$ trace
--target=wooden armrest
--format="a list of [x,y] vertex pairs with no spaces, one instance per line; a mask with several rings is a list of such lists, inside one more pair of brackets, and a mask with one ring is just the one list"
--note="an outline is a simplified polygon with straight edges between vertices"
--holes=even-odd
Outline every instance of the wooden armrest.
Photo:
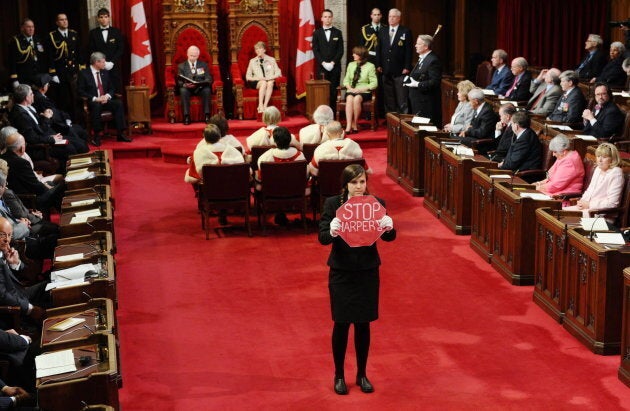
[[538,169],[534,170],[530,170],[520,171],[516,174],[522,178],[529,183],[533,183],[533,182],[542,180],[547,177],[546,176],[547,173],[546,170]]
[[554,199],[565,200],[569,200],[576,199],[577,202],[577,199],[583,194],[580,192],[567,192],[563,193],[559,193],[552,196]]

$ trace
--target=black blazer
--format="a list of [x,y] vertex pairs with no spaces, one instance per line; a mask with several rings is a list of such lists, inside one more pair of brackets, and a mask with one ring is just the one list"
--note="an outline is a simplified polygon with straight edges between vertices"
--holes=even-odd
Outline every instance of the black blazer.
[[[197,60],[196,65],[197,70],[197,74],[193,76],[190,66],[189,60],[186,60],[178,65],[178,75],[180,74],[189,78],[196,81],[207,81],[211,84],[213,80],[207,63],[203,61]],[[178,87],[182,87],[184,83],[181,79],[177,78]],[[203,69],[203,74],[200,74],[200,69]]]
[[313,32],[312,47],[316,62],[316,71],[320,71],[322,69],[321,64],[323,62],[333,62],[335,63],[333,71],[341,70],[341,62],[344,52],[344,44],[342,32],[335,27],[331,27],[330,36],[330,41],[327,41],[324,29],[320,27]]
[[[377,249],[376,243],[370,246],[358,247],[351,247],[340,237],[332,237],[330,234],[330,223],[336,214],[336,210],[341,206],[341,195],[328,198],[325,202],[319,225],[319,240],[322,245],[327,245],[332,243],[332,248],[327,263],[332,269],[347,270],[364,270],[378,267],[381,262]],[[392,229],[391,231],[385,232],[381,235],[381,239],[385,241],[393,241],[396,237],[396,230]],[[377,198],[377,199],[384,207],[386,202]]]
[[515,137],[511,125],[507,125],[504,129],[501,135],[497,138],[498,142],[497,147],[491,158],[494,161],[503,161],[509,150]]
[[442,69],[441,62],[432,50],[424,59],[420,67],[417,63],[409,76],[420,83],[417,88],[410,88],[409,96],[411,101],[412,112],[417,115],[431,118],[431,122],[440,128],[441,124],[441,87]]
[[0,261],[0,305],[19,306],[24,315],[28,310],[29,301],[21,284],[3,258]]
[[15,193],[22,194],[31,194],[40,195],[47,191],[48,189],[43,183],[38,180],[34,173],[33,169],[28,161],[20,157],[11,150],[8,150],[0,156],[0,157],[6,161],[10,170],[7,180],[9,186]]
[[578,123],[582,121],[582,114],[586,106],[586,101],[582,92],[578,87],[574,87],[565,99],[564,95],[560,97],[553,112],[548,116],[549,120],[567,123]]
[[47,109],[52,110],[53,116],[50,120],[51,128],[59,133],[66,134],[70,127],[67,125],[66,120],[71,119],[68,113],[59,109],[56,105],[54,101],[49,98],[38,90],[34,90],[34,100],[33,105],[38,113],[43,113]]
[[605,83],[614,88],[625,88],[627,77],[625,72],[622,67],[622,65],[624,58],[622,55],[621,57],[611,60],[606,64],[602,70],[600,75],[596,78],[596,82],[600,82]]
[[[582,69],[576,69],[580,78],[585,79],[590,79],[598,77],[606,64],[606,56],[602,50],[597,49],[590,60],[588,61]],[[578,67],[588,58],[590,53],[587,52]]]
[[516,171],[523,171],[533,169],[540,169],[542,160],[542,149],[541,144],[535,132],[528,128],[511,145],[500,168],[502,169]]
[[[98,97],[98,88],[90,67],[89,65],[86,69],[80,71],[78,79],[78,92],[80,97],[87,98],[90,102],[94,97]],[[105,70],[101,70],[101,80],[105,93],[110,95],[113,99],[115,92],[114,85],[110,78],[109,73]]]
[[617,105],[610,101],[608,101],[603,106],[597,115],[595,116],[597,120],[593,126],[589,121],[585,121],[585,126],[583,130],[583,134],[592,135],[598,138],[609,138],[614,136],[620,139],[622,135],[625,118],[625,114],[619,109]]
[[67,38],[64,38],[57,28],[48,34],[47,41],[47,50],[51,67],[50,72],[51,75],[57,75],[63,81],[71,82],[73,75],[79,70],[79,62],[83,61],[81,54],[81,45],[78,37],[78,33],[74,30],[68,29],[67,34]]
[[389,26],[387,30],[379,30],[378,37],[378,42],[376,50],[376,54],[377,68],[382,68],[382,74],[396,77],[401,76],[404,69],[411,71],[412,67],[412,59],[413,45],[416,41],[412,36],[411,30],[409,28],[399,25],[392,43],[390,46],[389,33]]
[[[28,350],[29,344],[20,335],[16,335],[0,329],[0,358],[6,358],[14,365],[21,365]],[[0,405],[0,410],[4,409]]]
[[22,106],[15,105],[9,114],[9,118],[11,125],[17,129],[24,137],[28,144],[54,144],[55,141],[53,136],[57,133],[49,126],[49,120],[37,114],[34,114],[39,123],[35,122]]
[[[101,52],[105,55],[107,61],[115,63],[115,68],[119,63],[124,51],[124,43],[122,33],[119,29],[110,26],[108,29],[108,39],[106,44],[103,37],[100,27],[90,30],[88,37],[88,49],[90,54],[96,51]],[[89,60],[87,64],[89,67]]]
[[483,103],[480,113],[474,117],[471,122],[471,127],[465,134],[466,136],[474,139],[491,138],[494,136],[494,130],[499,118],[497,114],[493,111],[492,106],[488,103]]
[[507,99],[517,101],[528,101],[531,96],[530,88],[532,79],[531,76],[531,72],[525,71],[520,78],[511,93],[510,96],[506,96]]

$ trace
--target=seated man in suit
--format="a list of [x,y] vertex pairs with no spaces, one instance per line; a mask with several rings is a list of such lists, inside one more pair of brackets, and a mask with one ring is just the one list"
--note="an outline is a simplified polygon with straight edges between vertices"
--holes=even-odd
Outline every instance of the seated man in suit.
[[210,118],[210,106],[211,84],[213,80],[208,67],[207,63],[198,60],[200,53],[198,46],[190,46],[187,51],[187,60],[178,65],[178,82],[183,115],[183,124],[187,125],[191,123],[190,114],[190,99],[191,95],[201,95],[205,118],[205,122],[208,123]]
[[468,97],[470,103],[474,111],[474,115],[470,125],[464,130],[460,132],[461,142],[466,145],[471,146],[475,140],[480,139],[491,138],[494,129],[498,119],[497,114],[493,111],[492,107],[489,103],[485,103],[485,98],[482,89],[474,89],[469,92]]
[[41,320],[45,317],[45,311],[44,307],[48,305],[50,300],[49,295],[45,290],[46,284],[44,281],[28,287],[24,287],[15,275],[24,269],[24,265],[21,261],[18,253],[10,244],[12,238],[13,232],[11,224],[4,217],[0,217],[0,305],[19,306],[23,315],[28,317],[37,323],[41,324]]
[[601,36],[594,34],[590,34],[585,42],[585,50],[588,51],[578,67],[575,71],[579,78],[584,79],[589,81],[593,78],[599,76],[606,63],[606,58],[605,54],[601,49],[603,42]]
[[495,70],[493,74],[491,83],[485,88],[488,90],[492,90],[497,95],[504,95],[510,87],[513,81],[513,75],[509,67],[506,66],[508,55],[503,49],[497,49],[492,53],[491,62]]
[[516,112],[516,107],[512,104],[508,103],[501,106],[499,110],[499,116],[500,120],[497,122],[495,132],[495,142],[496,148],[490,157],[490,160],[500,162],[504,159],[515,137],[512,128],[512,117]]
[[612,100],[612,92],[610,88],[607,84],[597,83],[595,87],[595,97],[596,105],[592,109],[585,109],[582,116],[584,120],[584,125],[583,133],[587,135],[592,135],[600,139],[607,139],[612,142],[622,138],[625,115]]
[[539,115],[546,117],[553,111],[558,100],[562,94],[560,86],[560,70],[556,68],[542,69],[539,76],[533,80],[530,87],[530,92],[534,95],[528,100],[527,108],[530,114]]
[[582,91],[578,88],[579,79],[577,75],[574,71],[563,71],[560,76],[560,85],[563,92],[554,109],[547,119],[553,121],[565,123],[578,123],[582,120],[581,116],[583,111],[586,106],[586,101]]
[[511,85],[504,95],[500,95],[500,97],[504,97],[516,101],[527,101],[531,96],[530,90],[531,80],[531,74],[527,70],[528,64],[525,58],[521,57],[517,57],[511,61],[511,71],[514,77]]
[[27,391],[20,387],[12,386],[7,385],[4,381],[0,380],[1,391],[0,400],[0,410],[7,410],[16,409],[22,411],[38,410],[38,407],[22,406],[23,404],[32,402],[32,397]]
[[[363,153],[358,143],[350,139],[344,138],[345,136],[342,126],[338,121],[333,121],[326,126],[326,133],[328,136],[328,140],[323,142],[316,148],[311,161],[308,165],[309,173],[315,176],[318,175],[319,167],[319,161],[324,160],[363,159]],[[367,172],[371,171],[366,166]]]
[[92,141],[92,145],[100,146],[103,127],[101,116],[102,111],[107,110],[112,112],[117,132],[117,141],[128,142],[133,141],[124,134],[125,127],[124,110],[122,101],[115,97],[115,87],[109,76],[109,72],[105,70],[106,59],[104,54],[99,52],[93,52],[90,57],[90,66],[79,73],[78,90],[80,97],[87,99],[88,103],[90,119],[94,133]]
[[[14,100],[15,104],[9,116],[10,122],[24,137],[29,144],[44,144],[51,145],[50,150],[50,155],[59,160],[59,171],[63,173],[69,155],[76,154],[76,151],[72,145],[68,144],[60,144],[65,139],[63,135],[54,131],[50,126],[50,122],[48,118],[38,115],[35,109],[32,105],[34,99],[34,95],[29,85],[19,84],[14,91]],[[30,151],[30,156],[35,160],[45,159],[45,154],[42,150]]]
[[498,166],[500,169],[509,170],[516,172],[534,169],[540,169],[542,160],[542,149],[541,144],[535,132],[530,129],[530,120],[528,116],[525,112],[517,112],[512,117],[512,130],[515,136],[515,140],[511,145],[504,159]]
[[317,144],[327,140],[325,133],[325,128],[330,122],[334,120],[334,113],[330,107],[326,105],[319,105],[312,114],[314,124],[311,124],[300,129],[298,139],[301,144]]

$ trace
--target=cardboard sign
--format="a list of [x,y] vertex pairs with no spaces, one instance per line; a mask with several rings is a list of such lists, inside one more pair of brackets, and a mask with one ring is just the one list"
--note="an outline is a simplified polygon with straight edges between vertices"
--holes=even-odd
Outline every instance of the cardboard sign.
[[336,216],[341,222],[341,227],[339,234],[349,246],[353,247],[368,246],[372,245],[383,233],[383,229],[379,225],[379,220],[383,218],[386,214],[386,210],[380,202],[374,197],[370,195],[364,196],[356,196],[352,197],[340,207],[336,210]]

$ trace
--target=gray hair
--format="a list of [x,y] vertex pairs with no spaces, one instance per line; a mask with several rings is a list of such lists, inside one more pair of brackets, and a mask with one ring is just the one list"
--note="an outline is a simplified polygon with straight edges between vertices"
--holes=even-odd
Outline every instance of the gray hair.
[[484,94],[482,90],[478,88],[473,88],[468,94],[468,100],[472,100],[473,99],[482,102],[484,101]]
[[593,41],[595,41],[597,43],[597,47],[599,47],[603,44],[603,40],[601,36],[596,34],[589,34],[587,40],[590,39]]
[[93,52],[90,56],[90,63],[91,65],[95,63],[100,60],[105,60],[106,58],[105,54],[104,54],[100,52]]
[[0,130],[0,138],[5,139],[5,141],[7,137],[13,134],[18,133],[18,130],[15,128],[11,126],[6,126],[1,129]]
[[613,48],[618,50],[621,55],[623,55],[625,52],[625,48],[624,44],[618,41],[614,41],[616,42],[611,43],[610,48],[613,49]]
[[570,81],[576,86],[579,82],[579,78],[576,72],[571,70],[563,71],[560,75],[560,80],[564,79]]
[[29,85],[23,84],[19,84],[15,89],[13,94],[14,100],[16,104],[20,104],[24,102],[29,94],[31,93],[31,88]]
[[334,113],[331,107],[327,105],[319,105],[313,113],[313,119],[314,123],[324,126],[331,122],[334,118]]
[[627,71],[630,70],[630,57],[629,57],[625,59],[622,64],[623,69]]
[[528,63],[526,59],[522,57],[518,57],[514,59],[514,63],[519,66],[523,68],[525,71],[528,67]]
[[389,10],[388,15],[392,13],[397,16],[401,16],[401,14],[402,14],[400,10],[395,8],[393,8]]
[[268,106],[264,111],[262,117],[262,121],[267,125],[275,125],[279,123],[281,119],[281,114],[279,110],[274,106]]
[[549,143],[549,150],[553,152],[561,152],[569,149],[570,145],[569,139],[564,135],[562,134],[557,134]]
[[343,129],[341,123],[337,121],[332,121],[327,125],[326,126],[326,131],[329,137],[329,138],[333,136],[337,136],[341,134]]
[[419,39],[424,42],[425,45],[430,49],[432,48],[433,38],[432,36],[425,34],[423,34],[418,36]]
[[508,56],[507,52],[505,50],[501,49],[498,49],[493,52],[494,53],[492,54],[497,53],[498,57],[502,59],[505,62],[507,60]]

